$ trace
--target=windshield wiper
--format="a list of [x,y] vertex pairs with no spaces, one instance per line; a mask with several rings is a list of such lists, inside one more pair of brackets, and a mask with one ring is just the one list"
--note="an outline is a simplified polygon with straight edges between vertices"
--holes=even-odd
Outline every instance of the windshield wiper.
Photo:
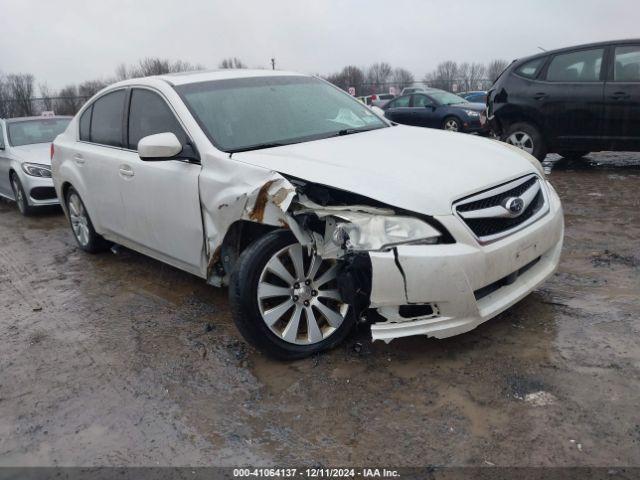
[[288,145],[291,143],[275,142],[266,143],[249,146],[236,149],[227,151],[230,154],[249,151],[257,150],[283,146]]
[[328,137],[343,136],[357,133],[364,132],[379,129],[385,127],[361,127],[359,128],[348,128],[340,130],[331,135]]

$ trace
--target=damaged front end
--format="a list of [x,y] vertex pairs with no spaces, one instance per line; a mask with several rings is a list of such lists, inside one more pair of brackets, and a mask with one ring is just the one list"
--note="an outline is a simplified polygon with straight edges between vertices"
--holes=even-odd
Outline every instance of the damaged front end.
[[220,212],[240,220],[227,227],[224,241],[209,238],[209,245],[218,244],[209,256],[207,275],[211,284],[222,285],[228,283],[228,276],[240,254],[252,240],[270,229],[288,228],[307,251],[324,259],[335,259],[338,263],[337,285],[342,301],[348,304],[359,321],[375,323],[372,329],[376,340],[375,328],[389,323],[428,318],[437,314],[437,307],[430,305],[415,305],[408,301],[404,274],[397,258],[397,247],[401,245],[427,245],[450,242],[450,237],[441,225],[431,218],[385,205],[375,200],[352,193],[290,177],[284,177],[274,173],[273,177],[248,194],[238,196],[235,202],[229,202],[218,207],[218,220]]

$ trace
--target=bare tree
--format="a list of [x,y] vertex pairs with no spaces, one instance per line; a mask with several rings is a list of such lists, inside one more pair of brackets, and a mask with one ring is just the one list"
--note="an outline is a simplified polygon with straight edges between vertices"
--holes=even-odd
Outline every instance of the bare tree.
[[221,69],[243,69],[248,67],[237,57],[231,57],[224,59],[219,63],[218,67]]
[[33,115],[33,104],[32,102],[34,86],[34,77],[30,74],[12,74],[7,76],[7,83],[10,97],[13,102],[15,102],[15,116],[29,116]]
[[50,111],[54,110],[53,105],[53,98],[56,94],[50,90],[46,83],[39,84],[39,91],[40,93],[42,110]]
[[468,62],[464,62],[459,64],[457,74],[458,91],[467,91],[471,89],[469,86],[470,82],[469,81],[469,75],[471,67]]
[[425,76],[424,81],[431,86],[449,91],[452,91],[453,84],[458,80],[458,64],[454,61],[448,60],[439,64],[434,71]]
[[358,96],[364,94],[365,75],[362,69],[354,65],[350,65],[344,67],[340,72],[328,76],[326,79],[343,90],[347,91],[349,87],[354,87]]
[[391,65],[385,62],[380,62],[374,64],[370,66],[367,72],[367,82],[370,86],[372,90],[376,90],[380,88],[384,89],[384,88],[391,78],[393,71]]
[[83,103],[83,100],[79,96],[77,87],[74,85],[70,85],[63,88],[58,92],[58,96],[54,104],[56,113],[62,115],[74,115],[79,110]]
[[497,59],[490,62],[487,66],[486,71],[486,75],[489,81],[494,82],[501,73],[505,70],[508,65],[508,61]]
[[482,64],[473,62],[471,65],[469,70],[467,90],[482,89],[482,82],[485,78],[486,70],[485,66]]
[[13,102],[10,101],[11,99],[6,78],[0,74],[0,118],[8,118],[12,116],[12,112]]
[[404,88],[409,86],[414,83],[414,77],[412,73],[407,70],[403,68],[397,68],[393,70],[392,81],[395,85],[400,91]]

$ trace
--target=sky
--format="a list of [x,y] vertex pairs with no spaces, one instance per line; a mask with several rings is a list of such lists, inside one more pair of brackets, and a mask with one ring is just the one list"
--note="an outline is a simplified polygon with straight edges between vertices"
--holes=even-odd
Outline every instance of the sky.
[[539,47],[550,49],[602,40],[639,37],[640,2],[636,0],[439,0],[134,0],[0,0],[3,21],[0,30],[0,73],[34,73],[37,82],[56,88],[90,79],[111,77],[120,63],[132,64],[145,57],[180,59],[215,69],[223,58],[237,56],[250,67],[269,67],[271,58],[276,57],[276,68],[314,74],[330,74],[349,64],[365,67],[380,60],[407,69],[419,80],[442,60],[487,62],[495,58],[510,60],[539,52]]

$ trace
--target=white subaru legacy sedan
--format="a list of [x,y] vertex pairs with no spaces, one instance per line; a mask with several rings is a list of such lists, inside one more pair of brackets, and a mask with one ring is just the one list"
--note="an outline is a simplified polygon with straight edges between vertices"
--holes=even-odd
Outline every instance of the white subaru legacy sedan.
[[324,80],[295,73],[242,70],[228,70],[141,78],[114,84],[91,98],[54,143],[52,166],[55,186],[80,249],[94,253],[115,242],[196,275],[215,286],[228,285],[234,320],[245,339],[269,355],[285,359],[301,358],[335,346],[344,340],[356,322],[368,322],[374,341],[416,335],[443,338],[469,331],[519,301],[546,280],[558,266],[563,237],[563,217],[560,201],[535,158],[514,147],[474,136],[393,124]]

